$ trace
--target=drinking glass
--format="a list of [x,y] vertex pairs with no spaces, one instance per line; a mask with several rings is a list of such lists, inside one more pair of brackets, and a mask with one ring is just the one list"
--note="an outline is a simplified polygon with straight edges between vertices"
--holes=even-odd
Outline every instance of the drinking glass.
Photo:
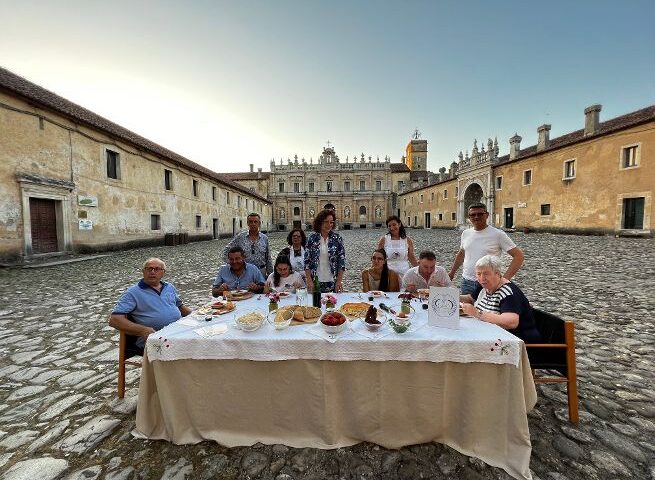
[[296,304],[301,306],[305,306],[307,301],[307,289],[303,287],[300,287],[296,289]]

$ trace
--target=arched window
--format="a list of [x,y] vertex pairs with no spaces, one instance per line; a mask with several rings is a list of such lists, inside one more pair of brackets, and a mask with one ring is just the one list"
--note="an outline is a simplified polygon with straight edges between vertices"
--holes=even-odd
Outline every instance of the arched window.
[[300,208],[298,207],[294,207],[293,210],[293,215],[295,216],[299,216],[300,214]]
[[360,206],[359,210],[359,214],[362,215],[366,215],[367,211],[366,212],[366,207],[364,206]]

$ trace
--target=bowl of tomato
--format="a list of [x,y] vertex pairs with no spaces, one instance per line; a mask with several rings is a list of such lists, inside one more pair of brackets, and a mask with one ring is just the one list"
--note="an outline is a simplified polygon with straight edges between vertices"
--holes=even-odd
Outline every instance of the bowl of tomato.
[[345,328],[347,320],[345,316],[339,312],[333,311],[324,313],[320,318],[320,322],[327,333],[331,334],[335,334],[341,332]]

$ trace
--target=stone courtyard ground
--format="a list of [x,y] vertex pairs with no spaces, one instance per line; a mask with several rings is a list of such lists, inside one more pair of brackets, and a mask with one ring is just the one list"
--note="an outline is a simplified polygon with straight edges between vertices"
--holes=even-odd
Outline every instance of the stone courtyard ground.
[[[439,444],[416,445],[393,452],[368,443],[331,451],[262,445],[228,449],[211,442],[179,446],[160,441],[145,441],[133,438],[139,369],[129,371],[126,399],[116,399],[117,334],[107,324],[108,315],[121,292],[140,277],[140,266],[147,257],[159,256],[167,262],[169,277],[190,307],[205,303],[225,239],[180,246],[130,250],[87,261],[42,268],[0,270],[0,471],[5,479],[128,479],[132,478],[199,479],[360,479],[430,478],[509,479],[505,472]],[[512,239],[526,251],[526,263],[515,279],[535,306],[576,321],[580,422],[576,427],[568,422],[565,389],[560,385],[538,386],[538,404],[528,416],[533,447],[531,466],[534,477],[542,480],[587,479],[655,479],[655,255],[654,240],[512,233]],[[381,230],[341,231],[346,240],[348,264],[346,289],[359,290],[359,272],[367,263]],[[458,231],[410,230],[417,249],[435,250],[439,263],[449,268],[460,241]],[[273,255],[284,245],[286,235],[271,234]]]

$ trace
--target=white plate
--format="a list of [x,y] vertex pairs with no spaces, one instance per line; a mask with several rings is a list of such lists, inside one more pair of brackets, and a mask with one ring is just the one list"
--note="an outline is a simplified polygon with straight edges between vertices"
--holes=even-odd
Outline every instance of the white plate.
[[385,292],[381,291],[370,291],[365,295],[370,296],[377,298],[383,297],[385,296]]
[[234,296],[244,295],[248,293],[248,290],[233,290],[229,292],[231,293],[230,294]]

